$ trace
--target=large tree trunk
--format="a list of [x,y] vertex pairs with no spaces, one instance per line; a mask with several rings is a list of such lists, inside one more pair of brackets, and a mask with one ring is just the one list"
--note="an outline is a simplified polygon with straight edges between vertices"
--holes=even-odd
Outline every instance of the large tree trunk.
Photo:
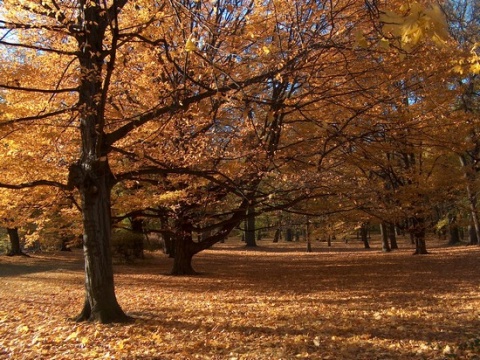
[[139,217],[135,217],[131,219],[131,223],[132,231],[139,236],[135,236],[133,240],[134,242],[132,245],[133,252],[133,256],[138,259],[144,259],[144,227],[143,229],[144,222],[142,218]]
[[289,242],[292,242],[293,240],[293,232],[292,228],[288,227],[286,230],[285,240]]
[[176,234],[174,244],[174,260],[173,267],[171,273],[173,275],[193,275],[197,274],[192,265],[192,260],[197,251],[195,248],[191,232],[182,232],[184,233]]
[[81,74],[78,91],[79,95],[78,107],[80,111],[81,154],[77,163],[71,166],[69,177],[70,186],[75,186],[80,191],[84,227],[83,244],[85,263],[85,288],[86,292],[84,306],[77,320],[98,321],[104,323],[123,322],[129,319],[120,307],[115,296],[111,248],[111,211],[110,194],[113,183],[113,177],[108,164],[108,154],[110,149],[105,142],[104,92],[108,84],[101,73],[107,63],[107,71],[111,71],[114,67],[115,53],[115,39],[112,39],[110,58],[107,62],[105,50],[107,46],[104,42],[106,29],[110,21],[110,16],[116,16],[120,2],[106,12],[99,0],[80,2],[80,11],[83,15],[79,24],[83,30],[75,35],[78,42],[80,70]]
[[9,236],[10,244],[10,250],[7,254],[7,256],[20,256],[18,255],[28,256],[21,250],[19,233],[18,232],[18,228],[7,228],[7,232]]
[[253,207],[249,207],[247,211],[247,215],[245,221],[245,242],[247,247],[255,247],[257,246],[255,238],[255,218],[254,209]]
[[278,243],[280,238],[281,238],[281,229],[279,228],[278,227],[275,231],[274,235],[273,240],[274,243]]
[[82,203],[84,231],[83,240],[83,245],[85,261],[85,283],[86,295],[83,309],[76,321],[98,321],[102,323],[121,322],[129,321],[129,318],[120,307],[115,296],[112,260],[110,241],[111,237],[111,215],[109,178],[111,174],[107,162],[103,160],[103,164],[98,164],[96,173],[87,175],[83,184],[80,188]]

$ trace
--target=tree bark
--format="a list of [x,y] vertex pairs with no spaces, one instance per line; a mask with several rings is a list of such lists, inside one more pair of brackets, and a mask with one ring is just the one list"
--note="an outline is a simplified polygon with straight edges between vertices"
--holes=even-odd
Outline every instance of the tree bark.
[[390,241],[390,246],[392,250],[397,249],[399,248],[397,243],[396,234],[396,228],[394,223],[389,223],[388,229],[388,233]]
[[[460,156],[460,161],[465,170],[465,177],[467,180],[466,188],[468,199],[470,211],[471,219],[472,221],[476,239],[480,239],[480,221],[477,206],[477,197],[476,193],[472,187],[476,179],[476,170],[474,166],[470,165],[465,155]],[[480,244],[480,241],[477,241],[477,244]]]
[[415,250],[414,255],[424,254],[428,254],[425,237],[426,233],[425,224],[425,219],[416,217],[411,220],[413,224],[411,230],[411,234],[413,235],[413,239],[415,243]]
[[143,259],[145,258],[144,253],[144,238],[143,219],[139,217],[135,217],[131,219],[131,223],[132,231],[139,236],[134,237],[134,242],[132,245],[133,252],[133,256],[138,259]]
[[[120,307],[115,296],[111,247],[111,210],[110,195],[113,184],[113,177],[108,162],[108,154],[110,150],[106,144],[104,129],[105,124],[104,105],[104,96],[109,84],[103,81],[102,70],[107,63],[107,71],[113,71],[115,56],[115,34],[111,41],[111,52],[106,53],[105,34],[111,15],[115,18],[121,4],[117,3],[107,10],[99,0],[80,2],[79,10],[82,15],[78,26],[83,30],[75,34],[78,43],[79,53],[78,58],[81,72],[78,107],[80,112],[81,153],[78,162],[70,167],[69,186],[78,188],[80,194],[84,228],[83,245],[85,264],[85,300],[83,309],[77,319],[79,321],[98,321],[102,323],[121,322],[129,321],[129,318]],[[107,53],[110,57],[108,63],[106,60]]]
[[285,240],[289,242],[292,242],[293,240],[293,232],[292,228],[288,227],[286,230]]
[[29,256],[26,254],[21,250],[19,233],[18,232],[18,228],[14,227],[16,228],[7,228],[7,232],[9,236],[10,244],[10,250],[7,254],[7,256]]
[[85,263],[85,283],[86,295],[83,309],[76,321],[98,321],[102,323],[121,322],[127,322],[129,318],[120,307],[115,296],[113,270],[111,250],[111,216],[109,176],[111,176],[107,161],[102,166],[98,166],[97,172],[88,176],[93,182],[89,187],[87,180],[80,189],[82,204],[84,229],[83,244]]
[[450,225],[449,223],[449,245],[455,245],[459,243],[460,243],[460,236],[459,229],[458,225],[454,222],[453,221]]
[[257,246],[255,236],[255,218],[254,209],[253,207],[249,207],[247,211],[245,222],[245,242],[247,247],[255,247]]
[[176,234],[174,244],[174,261],[171,273],[173,275],[195,275],[198,273],[193,269],[192,262],[193,257],[196,253],[196,251],[192,237],[192,234],[184,233],[179,233],[181,234]]
[[387,226],[385,222],[382,222],[380,226],[381,226],[382,244],[382,251],[385,252],[390,252],[391,250],[389,242],[388,234],[388,230]]
[[363,241],[365,250],[366,249],[370,249],[370,247],[368,239],[368,227],[366,223],[363,223],[360,228],[361,240]]
[[476,231],[474,225],[470,225],[468,226],[469,238],[469,243],[470,245],[474,245],[478,244],[478,239],[476,233]]
[[308,217],[308,215],[306,219],[305,234],[307,244],[307,248],[306,251],[310,253],[311,251],[312,253],[312,249],[310,235],[310,221]]
[[279,228],[278,227],[275,231],[273,241],[274,243],[278,243],[280,238],[281,238],[281,229]]

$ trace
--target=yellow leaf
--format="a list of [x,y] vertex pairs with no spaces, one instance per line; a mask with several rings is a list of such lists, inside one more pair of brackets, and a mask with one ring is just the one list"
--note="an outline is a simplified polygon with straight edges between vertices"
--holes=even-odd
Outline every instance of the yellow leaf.
[[379,41],[378,46],[379,48],[385,50],[389,50],[390,48],[390,44],[389,40],[388,40],[384,38],[383,38]]
[[359,47],[363,48],[367,48],[368,47],[368,43],[364,36],[363,32],[359,30],[358,29],[355,33],[356,43]]
[[264,53],[268,55],[271,51],[270,51],[269,47],[265,46],[264,45],[262,49]]
[[72,333],[65,338],[65,341],[69,341],[73,339],[76,339],[78,337],[79,333],[78,332],[74,332]]
[[477,62],[477,63],[472,64],[470,67],[470,71],[474,74],[480,74],[480,63]]
[[30,329],[29,328],[28,326],[24,325],[19,328],[18,329],[19,332],[24,333],[28,333]]
[[194,51],[197,50],[197,46],[195,40],[191,37],[189,37],[185,45],[185,51],[188,52]]
[[458,65],[457,65],[453,67],[452,70],[452,71],[461,75],[462,75],[464,71],[463,70],[462,66]]

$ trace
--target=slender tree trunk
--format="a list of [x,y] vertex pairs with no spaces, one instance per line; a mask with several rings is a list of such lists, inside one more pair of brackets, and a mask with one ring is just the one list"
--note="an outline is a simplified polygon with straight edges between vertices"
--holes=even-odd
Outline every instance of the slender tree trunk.
[[282,235],[282,212],[279,212],[277,221],[276,228],[273,240],[274,243],[278,243],[280,239],[281,241]]
[[68,245],[68,239],[64,238],[63,238],[61,242],[61,246],[60,251],[70,252],[71,250],[70,246],[69,248]]
[[396,228],[394,223],[389,223],[388,229],[388,233],[390,241],[391,249],[394,250],[398,249],[398,246],[396,238]]
[[382,222],[380,226],[381,226],[382,244],[382,251],[385,252],[390,252],[391,250],[389,242],[387,225],[386,224],[385,222]]
[[417,218],[417,217],[413,219],[413,227],[412,232],[415,244],[415,250],[414,254],[416,255],[423,254],[428,254],[425,237],[426,236],[425,221],[423,218]]
[[174,258],[175,250],[175,241],[174,237],[168,228],[168,217],[162,214],[159,218],[160,222],[160,226],[162,231],[161,234],[164,245],[164,251],[169,257],[170,258]]
[[460,243],[460,237],[459,228],[457,224],[456,223],[453,223],[449,224],[449,245],[455,245],[459,243]]
[[[475,193],[472,189],[470,184],[467,184],[467,192],[469,200],[469,204],[471,217],[473,223],[473,227],[475,234],[476,239],[480,239],[480,221],[478,213],[477,204],[477,197]],[[480,242],[477,241],[477,244],[480,244]]]
[[245,222],[245,238],[246,246],[249,247],[255,247],[257,246],[255,238],[255,220],[254,209],[253,207],[249,207],[247,211],[247,216]]
[[307,244],[307,252],[312,252],[311,240],[310,233],[310,221],[307,215],[306,221],[305,232],[305,236]]
[[470,245],[474,245],[478,244],[478,238],[477,238],[475,229],[474,225],[470,225],[468,226],[469,236],[469,243]]
[[174,258],[175,256],[175,239],[170,232],[165,232],[161,234],[164,242],[164,251],[169,257],[170,258]]
[[[469,205],[471,218],[473,225],[476,239],[480,239],[480,221],[477,206],[477,197],[476,193],[472,188],[472,184],[475,180],[476,174],[476,170],[471,165],[469,170],[467,166],[468,164],[467,158],[464,156],[460,156],[460,161],[462,165],[465,169],[465,177],[467,181],[466,189],[468,198]],[[480,240],[476,243],[480,245]]]
[[368,239],[368,229],[367,224],[363,223],[361,226],[360,230],[361,238],[364,244],[364,248],[366,249],[370,249],[370,247]]
[[16,228],[7,228],[7,232],[9,236],[10,244],[10,250],[7,254],[7,256],[20,256],[20,255],[24,256],[28,256],[21,250],[19,233],[18,232],[18,228],[14,227]]

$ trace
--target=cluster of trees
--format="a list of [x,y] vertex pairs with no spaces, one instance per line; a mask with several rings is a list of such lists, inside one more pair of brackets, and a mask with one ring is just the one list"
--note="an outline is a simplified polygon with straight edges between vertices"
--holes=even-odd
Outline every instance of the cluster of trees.
[[467,218],[478,239],[480,231],[476,198],[480,153],[478,121],[479,72],[478,44],[480,5],[466,1],[446,1],[440,5],[423,2],[407,4],[403,2],[283,0],[140,0],[61,0],[26,1],[4,0],[0,5],[0,55],[3,73],[0,82],[1,226],[14,230],[34,221],[38,230],[31,237],[46,235],[52,226],[60,232],[81,231],[85,256],[86,296],[79,320],[118,321],[128,320],[115,298],[111,254],[112,226],[129,221],[132,230],[139,232],[148,224],[155,224],[174,256],[173,273],[192,273],[191,258],[224,238],[245,220],[248,244],[254,244],[252,225],[256,215],[284,210],[299,216],[366,223],[374,219],[386,226],[402,226],[414,235],[418,253],[426,253],[425,230],[433,221],[448,219],[449,225]]

